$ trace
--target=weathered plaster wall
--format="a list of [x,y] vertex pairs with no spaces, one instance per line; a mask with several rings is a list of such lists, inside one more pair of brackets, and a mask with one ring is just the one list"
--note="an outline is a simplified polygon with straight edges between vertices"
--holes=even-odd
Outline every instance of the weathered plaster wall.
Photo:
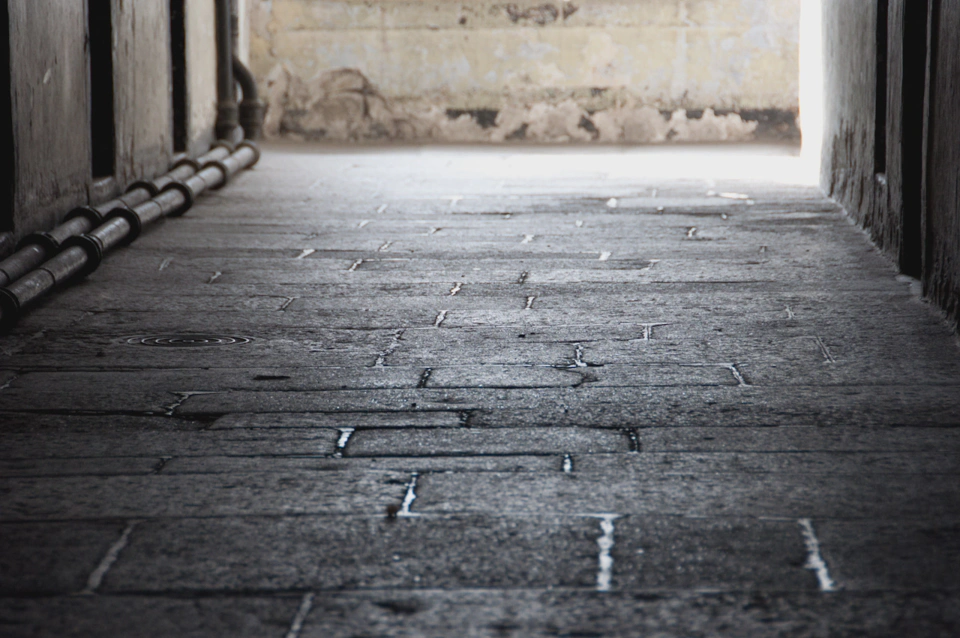
[[511,136],[546,140],[661,141],[665,139],[745,139],[755,134],[796,136],[793,117],[798,107],[798,50],[799,0],[615,0],[503,3],[487,0],[249,0],[250,60],[254,72],[263,79],[271,110],[268,132],[319,139],[350,139],[388,137],[500,141]]
[[207,150],[215,139],[214,130],[217,117],[217,72],[215,6],[212,0],[197,1],[187,0],[185,4],[187,75],[187,153],[194,156],[201,154]]

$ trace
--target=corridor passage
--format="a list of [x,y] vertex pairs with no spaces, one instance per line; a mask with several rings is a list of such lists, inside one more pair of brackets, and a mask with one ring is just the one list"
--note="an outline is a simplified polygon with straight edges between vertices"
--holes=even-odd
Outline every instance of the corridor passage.
[[109,257],[95,274],[31,310],[0,348],[0,636],[248,637],[257,638],[624,636],[956,636],[960,631],[960,353],[957,338],[914,287],[816,187],[775,181],[800,163],[788,150],[765,146],[713,148],[344,148],[273,145],[254,169]]

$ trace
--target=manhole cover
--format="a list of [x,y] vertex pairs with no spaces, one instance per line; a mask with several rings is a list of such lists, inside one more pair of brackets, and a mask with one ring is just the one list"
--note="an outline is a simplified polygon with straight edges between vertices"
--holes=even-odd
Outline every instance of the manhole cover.
[[249,343],[253,340],[246,337],[214,335],[169,335],[138,337],[134,337],[127,340],[130,344],[160,347],[187,348],[234,345]]

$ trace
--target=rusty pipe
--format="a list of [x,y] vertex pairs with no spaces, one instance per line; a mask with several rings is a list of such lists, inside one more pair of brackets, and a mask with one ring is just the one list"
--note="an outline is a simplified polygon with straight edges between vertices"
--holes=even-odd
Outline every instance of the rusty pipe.
[[133,206],[119,198],[116,206],[103,215],[103,221],[90,231],[69,237],[57,255],[43,262],[12,283],[0,289],[0,332],[7,332],[13,327],[25,309],[49,291],[93,272],[100,265],[103,255],[116,247],[130,243],[138,237],[143,227],[165,216],[177,216],[183,214],[203,192],[223,187],[237,173],[254,165],[259,159],[259,150],[252,142],[243,142],[235,151],[226,155],[220,152],[214,154],[218,159],[209,159],[194,173],[194,166],[190,165],[191,176],[185,180],[170,181],[155,195]]
[[96,206],[81,207],[70,212],[63,223],[48,232],[28,235],[20,242],[17,252],[0,262],[0,287],[10,284],[32,270],[57,253],[61,245],[71,237],[87,232],[99,224],[106,213],[118,207],[131,207],[142,203],[158,193],[169,183],[188,179],[204,165],[213,161],[220,161],[230,156],[230,148],[220,145],[194,160],[184,158],[176,162],[169,172],[151,181],[139,181],[131,184],[126,193],[120,197]]

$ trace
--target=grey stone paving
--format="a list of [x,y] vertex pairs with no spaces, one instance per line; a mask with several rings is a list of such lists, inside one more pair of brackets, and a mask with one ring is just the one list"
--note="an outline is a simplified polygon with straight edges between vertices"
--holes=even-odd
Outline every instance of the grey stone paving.
[[[317,149],[269,147],[257,169],[113,255],[91,278],[47,300],[0,342],[0,631],[3,636],[363,637],[372,636],[960,636],[960,350],[956,337],[833,204],[811,187],[685,174],[670,179],[655,169],[662,160],[694,159],[698,150]],[[144,346],[144,337],[243,337],[250,342],[200,347]],[[783,150],[706,150],[721,168],[756,152],[784,163]]]

